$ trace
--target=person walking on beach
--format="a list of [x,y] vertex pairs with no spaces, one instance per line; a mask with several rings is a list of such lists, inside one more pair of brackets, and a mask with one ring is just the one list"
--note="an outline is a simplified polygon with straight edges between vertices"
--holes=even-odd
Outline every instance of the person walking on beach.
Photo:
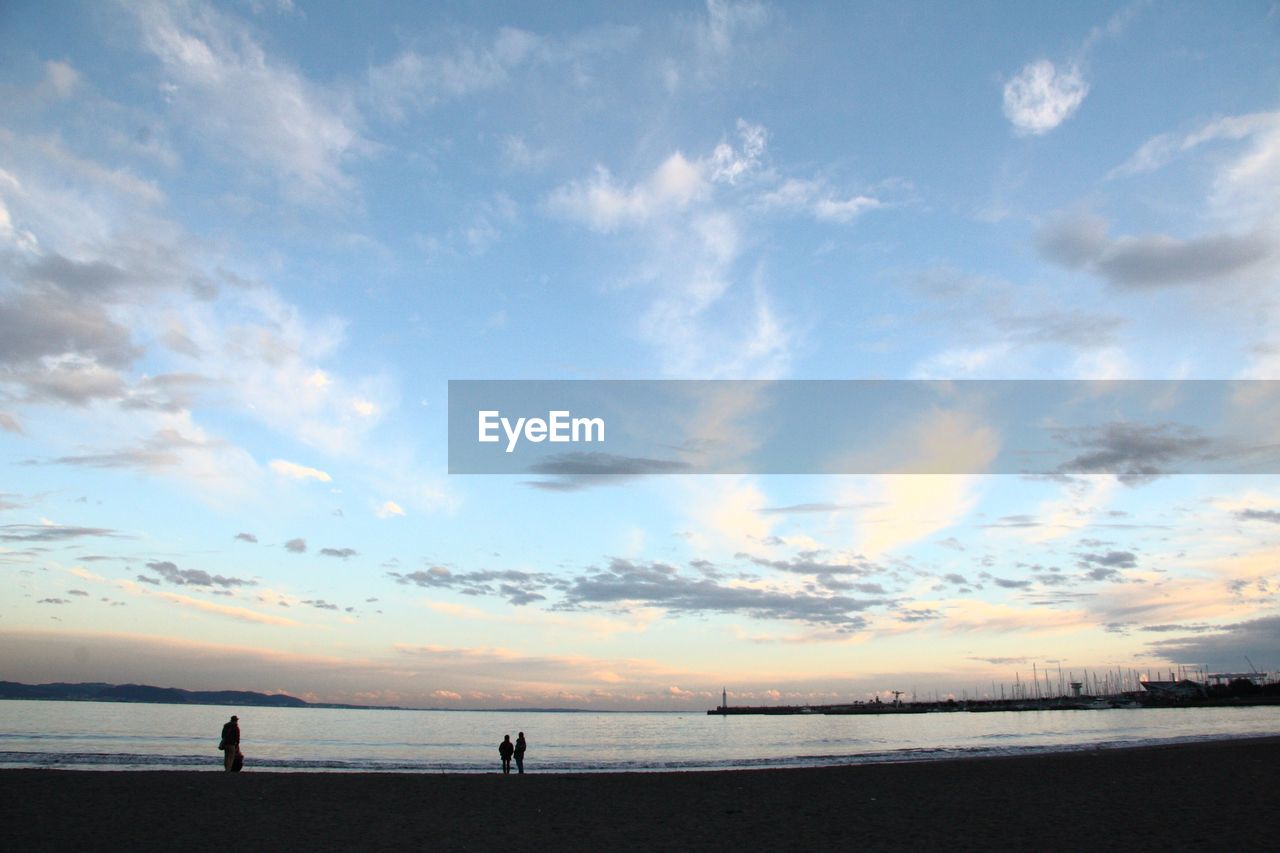
[[504,740],[500,743],[498,748],[502,764],[502,770],[503,774],[510,774],[510,768],[511,760],[514,750],[514,746],[511,741],[509,734],[504,735]]
[[233,715],[227,723],[223,725],[220,747],[224,752],[224,770],[228,772],[233,771],[236,757],[239,753],[240,735],[237,716]]
[[518,774],[524,774],[523,761],[525,752],[527,748],[527,743],[523,732],[519,732],[514,747],[514,758],[516,763]]

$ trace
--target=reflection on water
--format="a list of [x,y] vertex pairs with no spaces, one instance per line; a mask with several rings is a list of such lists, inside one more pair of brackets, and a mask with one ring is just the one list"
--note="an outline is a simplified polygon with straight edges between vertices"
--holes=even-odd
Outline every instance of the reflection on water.
[[248,770],[491,772],[498,767],[497,745],[504,735],[525,731],[531,746],[525,763],[529,771],[585,772],[802,766],[927,759],[1276,734],[1280,726],[1280,707],[917,714],[869,716],[708,716],[703,714],[398,711],[267,708],[0,700],[0,767],[53,767],[99,769],[221,769],[221,754],[216,748],[221,727],[232,712],[239,715]]

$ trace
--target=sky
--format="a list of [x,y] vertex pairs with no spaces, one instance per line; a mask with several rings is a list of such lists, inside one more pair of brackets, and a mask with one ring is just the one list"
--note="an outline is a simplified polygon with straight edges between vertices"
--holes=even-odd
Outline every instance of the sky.
[[[886,419],[877,428],[928,458],[960,447],[978,461],[974,473],[945,475],[677,475],[551,479],[448,473],[448,381],[469,379],[1147,379],[1280,380],[1280,5],[1274,2],[880,3],[651,2],[643,3],[29,2],[10,0],[0,11],[0,679],[280,691],[318,701],[447,708],[536,707],[698,711],[718,705],[722,687],[736,703],[861,701],[891,691],[971,695],[1039,669],[1165,671],[1180,664],[1230,671],[1280,668],[1280,483],[1275,475],[990,474],[980,466],[1000,450],[1000,430],[954,413]],[[694,432],[719,428],[711,405],[689,410]]]

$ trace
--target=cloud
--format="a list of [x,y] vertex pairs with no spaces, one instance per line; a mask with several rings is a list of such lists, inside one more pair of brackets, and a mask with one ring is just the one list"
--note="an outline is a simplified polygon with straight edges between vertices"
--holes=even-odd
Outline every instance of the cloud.
[[50,60],[44,63],[46,75],[43,86],[52,92],[54,96],[60,99],[65,99],[71,96],[79,85],[80,81],[80,75],[74,67],[67,62]]
[[1215,629],[1213,633],[1200,633],[1196,636],[1157,641],[1150,644],[1152,652],[1173,661],[1207,666],[1210,670],[1240,672],[1250,668],[1245,655],[1257,661],[1274,661],[1280,658],[1280,616],[1265,616],[1260,618],[1228,624]]
[[1113,238],[1108,236],[1108,222],[1097,216],[1071,216],[1059,218],[1042,227],[1036,234],[1037,247],[1045,258],[1064,267],[1092,272],[1120,289],[1141,289],[1194,284],[1210,284],[1240,276],[1256,269],[1276,256],[1278,246],[1274,236],[1261,229],[1239,234],[1220,233],[1188,238],[1177,238],[1161,234]]
[[709,189],[703,166],[689,161],[678,151],[671,155],[644,181],[630,188],[617,186],[607,168],[598,165],[595,174],[589,181],[571,182],[552,192],[547,201],[548,208],[554,214],[579,221],[600,232],[612,232],[622,227],[642,225],[660,214],[684,208],[697,199],[706,195]]
[[295,538],[289,540],[284,544],[284,548],[292,553],[305,553],[307,549],[307,545],[305,540],[301,538]]
[[524,485],[547,491],[577,491],[597,485],[613,485],[649,475],[673,474],[688,471],[692,466],[688,463],[676,460],[630,457],[600,452],[572,452],[552,455],[529,467],[530,472],[553,476],[551,480],[524,481]]
[[928,300],[925,317],[933,327],[944,328],[958,343],[926,360],[915,372],[924,377],[952,378],[990,372],[995,365],[1023,364],[1028,350],[1056,344],[1078,350],[1095,350],[1111,346],[1126,321],[1118,315],[1059,305],[1055,295],[1031,284],[1016,284],[996,277],[970,274],[940,266],[912,277],[911,288]]
[[[430,692],[439,689],[458,692],[475,708],[514,704],[501,699],[501,694],[523,693],[522,705],[642,709],[670,708],[669,702],[658,697],[671,684],[707,684],[712,676],[683,667],[670,667],[635,658],[612,659],[586,656],[543,656],[523,654],[503,649],[404,645],[372,654],[301,654],[272,650],[262,645],[196,642],[179,636],[94,632],[0,631],[0,669],[13,679],[29,682],[102,680],[179,685],[189,689],[221,689],[230,683],[261,692],[283,691],[314,701],[438,708],[441,700]],[[561,698],[566,690],[583,697],[570,703]],[[689,706],[702,710],[700,697]]]
[[182,464],[184,451],[214,449],[226,446],[220,441],[206,441],[188,438],[176,429],[162,429],[135,447],[111,451],[64,456],[51,460],[51,464],[67,465],[100,468],[129,468],[152,471]]
[[542,592],[551,587],[565,589],[565,583],[551,574],[525,572],[516,570],[455,572],[440,566],[434,566],[427,570],[420,570],[409,573],[388,572],[388,576],[394,578],[398,584],[430,588],[452,589],[466,595],[477,596],[500,596],[517,606],[546,599]]
[[773,15],[769,6],[755,0],[736,2],[729,0],[705,0],[705,13],[689,15],[682,20],[682,27],[671,35],[676,55],[662,63],[663,78],[668,90],[673,92],[689,84],[699,88],[721,85],[739,58],[746,60],[752,56],[751,46],[745,40],[755,33],[767,32],[766,25]]
[[315,480],[321,482],[332,482],[330,475],[323,471],[284,460],[276,459],[269,463],[270,469],[283,477],[300,480]]
[[63,359],[74,353],[85,364],[102,364],[109,368],[123,368],[140,356],[142,350],[133,343],[128,329],[112,317],[108,309],[111,303],[120,298],[128,282],[145,278],[145,271],[126,270],[101,261],[74,263],[55,253],[20,266],[13,272],[19,287],[7,290],[0,306],[0,366],[29,375],[49,371],[51,366],[45,359]]
[[1248,148],[1219,166],[1210,198],[1216,209],[1231,218],[1255,220],[1276,214],[1276,197],[1280,184],[1280,111],[1213,118],[1188,133],[1160,134],[1148,140],[1124,163],[1107,176],[1113,179],[1155,172],[1204,146],[1244,143]]
[[399,122],[405,120],[411,111],[420,111],[442,101],[456,98],[505,84],[519,67],[545,55],[548,46],[539,36],[516,28],[502,27],[489,42],[474,38],[462,38],[452,51],[428,54],[407,49],[390,62],[369,68],[365,97],[376,112],[389,120]]
[[525,572],[516,570],[455,572],[441,565],[409,573],[387,572],[398,584],[455,591],[465,595],[502,597],[515,606],[549,600],[551,610],[572,611],[619,605],[661,608],[671,614],[739,613],[757,618],[799,621],[835,629],[840,634],[861,629],[867,623],[860,611],[887,603],[883,589],[879,584],[841,582],[836,574],[862,574],[869,570],[863,566],[798,561],[773,563],[757,559],[757,565],[795,574],[813,574],[834,590],[854,589],[877,598],[855,599],[839,595],[819,595],[763,586],[723,584],[699,572],[698,579],[683,578],[675,567],[657,562],[646,563],[612,557],[607,568],[568,579],[546,572]]
[[546,167],[552,158],[552,150],[532,147],[519,134],[506,137],[503,141],[503,156],[505,161],[510,168],[523,171],[537,172]]
[[717,145],[711,154],[710,175],[711,180],[718,182],[736,183],[738,179],[749,174],[759,167],[767,142],[767,131],[763,126],[751,124],[740,118],[737,121],[737,129],[741,138],[741,148],[736,150],[732,145],[724,142]]
[[258,539],[255,535],[251,533],[242,532],[235,535],[234,539],[238,541],[242,541],[250,543],[257,543]]
[[859,557],[847,562],[826,562],[816,559],[816,555],[811,553],[785,560],[767,558],[740,553],[734,557],[748,560],[756,566],[786,573],[816,576],[819,582],[831,589],[852,589],[877,594],[884,594],[884,590],[875,584],[852,584],[834,579],[839,576],[867,576],[883,571],[883,567],[863,558]]
[[102,537],[113,538],[124,535],[111,529],[59,525],[51,524],[45,525],[9,524],[0,526],[0,541],[19,542],[58,542],[87,537]]
[[1263,521],[1273,523],[1280,524],[1280,511],[1274,510],[1261,510],[1248,508],[1235,512],[1236,517],[1244,521]]
[[[308,444],[346,453],[378,422],[387,393],[381,380],[372,376],[354,382],[325,374],[317,365],[341,344],[341,324],[333,320],[310,322],[263,285],[237,276],[228,257],[206,254],[175,224],[154,218],[133,192],[90,162],[68,163],[60,151],[19,138],[17,167],[26,171],[21,179],[5,171],[0,178],[8,204],[41,235],[26,251],[0,252],[0,274],[13,282],[0,296],[0,399],[10,405],[52,404],[86,409],[77,436],[110,435],[113,445],[66,453],[52,461],[68,465],[133,469],[172,477],[197,486],[203,499],[249,491],[261,472],[250,455],[199,428],[191,413],[203,401],[240,408],[252,418]],[[167,346],[177,328],[186,344],[176,351]],[[21,428],[6,404],[6,425]],[[310,383],[317,374],[327,375],[328,383]],[[0,243],[13,238],[0,227]]]
[[1019,135],[1042,135],[1056,128],[1076,112],[1090,89],[1078,66],[1072,65],[1059,69],[1049,59],[1042,59],[1028,64],[1014,77],[1005,84],[1003,92],[1003,111]]
[[341,608],[337,605],[333,604],[321,599],[317,599],[315,600],[304,600],[301,603],[312,607],[318,609],[330,611],[339,611]]
[[[633,182],[617,181],[606,167],[598,165],[592,178],[565,183],[547,195],[544,207],[552,214],[581,224],[598,233],[630,237],[643,258],[620,277],[630,284],[648,285],[648,307],[638,316],[637,333],[658,349],[665,371],[672,376],[773,378],[786,369],[793,333],[775,310],[759,266],[747,277],[747,287],[735,287],[736,268],[744,248],[743,195],[754,193],[757,181],[770,181],[761,166],[768,132],[762,127],[738,120],[739,146],[721,142],[707,156],[691,158],[676,150],[648,174]],[[827,213],[840,218],[852,211],[835,204]]]
[[169,583],[176,585],[205,586],[215,586],[225,588],[231,588],[256,585],[256,581],[218,575],[211,575],[206,571],[195,569],[181,570],[171,561],[148,562],[147,567]]
[[814,502],[774,507],[765,507],[758,510],[764,514],[782,514],[786,515],[793,514],[828,513],[845,511],[851,508],[849,505],[825,502]]
[[344,169],[347,162],[375,150],[359,131],[359,118],[341,94],[316,87],[295,71],[272,60],[246,27],[209,4],[195,2],[176,5],[153,3],[126,6],[140,25],[143,47],[158,60],[163,71],[163,87],[171,109],[181,116],[193,139],[230,164],[270,177],[289,198],[330,203],[348,196],[356,185]]
[[345,560],[358,554],[356,550],[349,548],[333,549],[335,548],[323,548],[319,551],[320,555],[334,557],[340,559]]
[[1113,423],[1102,426],[1051,430],[1051,436],[1062,445],[1087,450],[1057,467],[1057,472],[1065,474],[1114,474],[1121,483],[1132,486],[1148,483],[1161,476],[1172,472],[1180,461],[1209,459],[1210,440],[1192,428],[1174,424],[1143,425]]
[[697,31],[700,44],[708,52],[723,56],[732,49],[734,35],[752,31],[764,25],[769,20],[770,12],[765,4],[751,0],[747,2],[733,2],[729,0],[706,0],[706,15],[697,20]]
[[937,621],[944,618],[942,613],[937,610],[929,608],[908,608],[899,612],[896,617],[901,622],[910,624],[923,623]]
[[234,619],[238,621],[284,627],[294,627],[299,624],[293,620],[269,614],[265,614],[246,608],[210,602],[175,593],[165,592],[154,592],[149,594],[186,608],[202,612]]
[[607,604],[634,604],[661,608],[673,613],[741,613],[755,618],[797,621],[833,628],[841,633],[860,631],[868,621],[860,613],[868,608],[885,603],[883,599],[854,599],[840,595],[822,596],[765,588],[722,585],[708,578],[694,580],[681,577],[675,568],[661,563],[640,563],[614,557],[606,569],[575,578],[565,592],[565,604],[571,607],[586,607]]
[[766,210],[805,211],[821,222],[849,224],[866,212],[889,206],[881,198],[859,193],[843,197],[820,181],[791,178],[785,180],[775,188],[761,194],[755,202]]
[[395,501],[387,500],[374,511],[378,518],[404,517],[406,513]]
[[1090,553],[1083,553],[1079,555],[1081,567],[1096,566],[1103,566],[1113,568],[1135,568],[1137,564],[1135,555],[1128,551],[1110,551],[1102,554]]
[[1025,589],[1031,586],[1031,581],[1015,579],[1008,579],[996,577],[990,578],[994,584],[999,587],[1009,589]]

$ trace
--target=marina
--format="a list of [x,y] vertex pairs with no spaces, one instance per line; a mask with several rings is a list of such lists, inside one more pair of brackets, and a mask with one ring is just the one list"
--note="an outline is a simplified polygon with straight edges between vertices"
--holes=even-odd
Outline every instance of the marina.
[[[1088,674],[1078,682],[1070,672],[1064,682],[1061,672],[1055,686],[1046,673],[1042,683],[1038,671],[1028,684],[1017,678],[1011,690],[993,685],[990,693],[983,695],[938,698],[902,701],[903,690],[887,691],[893,698],[888,703],[877,696],[871,701],[825,704],[730,705],[727,688],[722,690],[721,704],[705,713],[710,716],[755,715],[862,715],[973,712],[1075,711],[1181,707],[1234,707],[1280,705],[1280,678],[1274,672],[1214,673],[1178,671],[1170,672],[1167,680],[1152,679],[1149,673],[1140,675],[1131,670],[1127,672],[1118,671],[1092,680],[1094,687],[1106,692],[1089,693],[1084,690],[1090,682]],[[1134,689],[1109,690],[1114,685],[1134,685]]]

